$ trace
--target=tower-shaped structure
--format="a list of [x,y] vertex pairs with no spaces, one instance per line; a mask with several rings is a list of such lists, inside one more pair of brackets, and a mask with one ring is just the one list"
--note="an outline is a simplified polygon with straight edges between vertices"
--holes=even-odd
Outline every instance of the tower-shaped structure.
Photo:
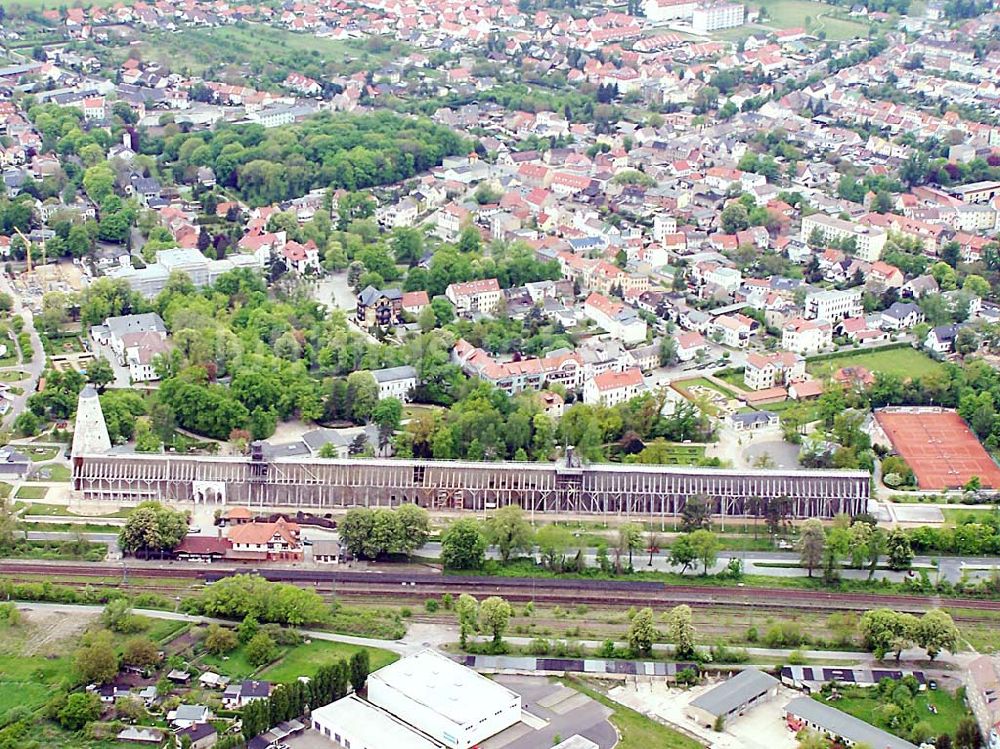
[[75,428],[72,445],[72,457],[103,454],[109,451],[112,446],[97,391],[92,384],[87,384],[81,392],[79,396]]

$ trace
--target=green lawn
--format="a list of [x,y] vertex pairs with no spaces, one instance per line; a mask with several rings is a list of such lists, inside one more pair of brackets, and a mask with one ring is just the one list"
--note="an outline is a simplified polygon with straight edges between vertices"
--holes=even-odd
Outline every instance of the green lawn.
[[234,650],[224,656],[205,654],[200,659],[204,667],[235,680],[247,678],[256,671],[258,667],[251,665],[246,657],[242,644]]
[[[928,723],[933,730],[933,734],[952,733],[962,717],[969,714],[961,698],[943,689],[919,693],[914,699],[917,720]],[[858,687],[848,688],[841,690],[843,698],[825,703],[834,707],[891,733],[895,733],[882,719],[878,709],[883,703],[876,691]],[[928,707],[932,703],[938,710],[937,714],[931,713]],[[826,702],[820,694],[813,697],[821,702]]]
[[844,367],[861,366],[873,372],[881,372],[904,378],[921,377],[941,370],[943,365],[921,352],[909,347],[902,347],[885,350],[854,353],[847,353],[827,359],[807,361],[807,371],[816,378],[830,377],[837,370]]
[[669,444],[664,450],[664,459],[658,464],[665,465],[696,465],[698,461],[705,457],[705,451],[706,449],[704,445],[688,445],[687,444]]
[[990,513],[994,512],[993,507],[983,507],[981,508],[942,508],[941,511],[944,517],[945,522],[956,525],[961,522],[964,518],[970,518],[978,522],[988,517],[983,513]]
[[26,453],[29,458],[34,462],[38,462],[51,460],[57,456],[59,451],[56,447],[31,447],[29,448],[18,448],[21,452]]
[[703,377],[688,379],[673,382],[671,385],[677,389],[681,389],[686,391],[691,387],[702,387],[713,390],[729,398],[737,398],[736,394],[729,390]]
[[53,693],[53,686],[61,681],[72,669],[68,656],[51,659],[42,657],[28,657],[16,655],[0,655],[0,717],[12,707],[21,705],[33,710],[43,706]]
[[617,749],[701,749],[703,745],[691,738],[653,720],[612,700],[600,692],[585,685],[581,680],[574,678],[568,678],[559,680],[567,686],[579,691],[613,710],[610,720],[616,727],[622,739],[617,745]]
[[816,34],[824,30],[828,39],[837,40],[868,37],[869,22],[862,20],[834,18],[829,14],[837,12],[845,15],[847,10],[823,3],[806,0],[769,0],[758,5],[765,6],[770,18],[761,25],[768,27],[783,29],[801,27],[805,27],[807,18],[812,19],[811,33]]
[[722,380],[739,389],[747,389],[744,380],[744,373],[742,369],[735,371],[715,372],[715,377]]
[[27,372],[20,370],[4,370],[0,372],[0,381],[5,382],[18,382],[25,379],[29,376]]
[[[281,659],[261,672],[260,676],[274,682],[290,682],[301,676],[314,676],[319,667],[344,658],[349,658],[360,648],[347,644],[325,641],[313,641],[308,644],[293,648]],[[362,648],[369,653],[370,669],[374,671],[397,660],[398,656],[390,651],[372,648]]]
[[21,486],[16,492],[15,497],[19,499],[43,499],[46,495],[48,491],[48,487],[32,486]]
[[68,482],[71,477],[71,471],[69,467],[58,463],[53,463],[38,467],[32,474],[29,480],[33,481],[56,482]]

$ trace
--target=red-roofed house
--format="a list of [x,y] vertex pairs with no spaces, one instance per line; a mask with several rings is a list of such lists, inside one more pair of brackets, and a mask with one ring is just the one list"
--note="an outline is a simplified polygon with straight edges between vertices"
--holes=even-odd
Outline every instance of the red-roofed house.
[[640,370],[636,368],[632,368],[623,372],[609,371],[597,375],[585,383],[583,393],[584,403],[595,405],[599,404],[608,407],[612,407],[639,395],[646,390]]
[[404,292],[402,295],[402,310],[412,315],[419,315],[430,303],[429,297],[427,291],[420,291]]
[[274,523],[254,522],[234,526],[229,529],[228,538],[232,545],[230,556],[234,558],[272,560],[293,560],[297,561],[302,559],[303,548],[299,537],[300,527],[281,518]]

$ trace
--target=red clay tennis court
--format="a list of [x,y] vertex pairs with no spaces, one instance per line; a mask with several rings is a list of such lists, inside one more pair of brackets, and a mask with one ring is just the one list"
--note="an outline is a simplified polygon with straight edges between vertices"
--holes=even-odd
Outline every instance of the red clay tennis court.
[[961,417],[955,411],[876,411],[876,419],[894,448],[913,470],[920,488],[934,490],[960,488],[974,476],[978,476],[983,488],[1000,488],[1000,469]]

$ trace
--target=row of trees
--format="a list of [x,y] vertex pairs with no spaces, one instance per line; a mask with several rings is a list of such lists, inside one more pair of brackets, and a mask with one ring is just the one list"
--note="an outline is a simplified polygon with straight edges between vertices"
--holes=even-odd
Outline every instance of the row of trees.
[[314,709],[349,695],[351,687],[356,693],[364,687],[370,670],[368,650],[360,649],[348,659],[341,659],[334,663],[321,666],[313,679],[306,681],[300,680],[276,685],[268,698],[250,701],[241,711],[242,735],[248,742],[279,723],[303,716],[307,707]]
[[404,554],[409,557],[426,543],[430,535],[429,515],[425,509],[412,504],[404,504],[395,509],[356,508],[349,510],[339,525],[340,542],[357,558],[376,559],[391,554]]
[[912,614],[899,612],[888,609],[876,609],[865,612],[861,618],[859,627],[864,647],[872,651],[879,660],[893,652],[898,662],[903,651],[914,646],[924,648],[932,661],[943,649],[953,653],[958,645],[960,634],[950,615],[939,609],[933,609],[926,612],[919,618]]
[[845,562],[857,569],[867,568],[871,580],[884,554],[890,568],[897,571],[909,569],[914,555],[909,537],[905,531],[896,528],[888,532],[879,528],[868,518],[857,519],[852,522],[848,517],[837,518],[835,526],[828,532],[820,521],[815,519],[806,521],[802,526],[798,545],[801,565],[808,570],[810,578],[817,569],[822,569],[826,582],[836,582],[840,565]]

